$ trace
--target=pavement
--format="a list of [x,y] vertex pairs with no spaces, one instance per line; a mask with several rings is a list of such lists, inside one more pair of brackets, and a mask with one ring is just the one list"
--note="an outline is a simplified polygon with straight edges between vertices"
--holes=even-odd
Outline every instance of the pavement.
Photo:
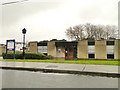
[[0,61],[1,65],[0,63],[0,68],[5,69],[23,70],[36,71],[50,72],[55,73],[63,73],[78,74],[93,75],[97,76],[101,76],[114,77],[120,78],[120,74],[119,70],[120,66],[106,65],[97,65],[81,64],[72,64],[56,63],[51,63],[35,62],[12,62]]

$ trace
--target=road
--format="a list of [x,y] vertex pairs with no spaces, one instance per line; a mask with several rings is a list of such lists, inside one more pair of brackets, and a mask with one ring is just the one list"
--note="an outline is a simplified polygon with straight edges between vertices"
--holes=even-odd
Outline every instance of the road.
[[67,74],[51,73],[34,72],[29,71],[25,71],[9,70],[2,70],[2,87],[5,88],[118,88],[118,78],[105,77],[93,76],[83,75]]

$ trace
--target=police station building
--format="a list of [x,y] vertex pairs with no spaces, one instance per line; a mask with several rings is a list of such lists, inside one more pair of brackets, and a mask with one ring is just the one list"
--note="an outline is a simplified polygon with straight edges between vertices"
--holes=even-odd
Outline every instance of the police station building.
[[32,52],[37,52],[42,53],[47,55],[51,55],[56,59],[105,59],[103,60],[107,59],[111,59],[120,60],[120,40],[83,40],[79,41],[53,41],[43,42],[39,43],[35,41],[36,42],[29,42],[29,51]]

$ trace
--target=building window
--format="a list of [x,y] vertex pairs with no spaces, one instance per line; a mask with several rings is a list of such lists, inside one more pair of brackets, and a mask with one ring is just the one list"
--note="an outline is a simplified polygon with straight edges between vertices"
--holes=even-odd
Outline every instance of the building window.
[[88,43],[89,47],[91,45],[95,45],[95,41],[89,41]]
[[95,54],[95,46],[88,46],[88,54]]
[[69,54],[69,57],[72,57],[73,55],[74,54]]
[[107,59],[114,59],[114,41],[107,41]]
[[88,58],[90,59],[94,59],[95,57],[95,41],[89,41],[88,44]]
[[114,54],[114,46],[107,46],[107,54]]
[[70,47],[69,52],[73,52],[72,47],[71,49]]
[[114,59],[114,54],[107,54],[107,59]]
[[47,46],[38,46],[38,52],[41,53],[46,54],[47,52]]
[[87,54],[90,56],[87,56],[91,59],[94,59],[95,58],[95,54]]
[[77,58],[77,45],[73,50],[73,57],[76,58]]
[[107,45],[114,45],[114,41],[107,41]]

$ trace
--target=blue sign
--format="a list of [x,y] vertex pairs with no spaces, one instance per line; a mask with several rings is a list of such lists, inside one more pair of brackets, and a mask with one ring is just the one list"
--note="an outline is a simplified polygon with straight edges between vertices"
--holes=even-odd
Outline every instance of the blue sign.
[[14,56],[13,57],[15,60],[15,40],[7,40],[6,43],[6,60],[7,58],[7,54],[8,50],[10,50],[14,51]]
[[62,50],[58,49],[58,53],[62,52],[60,51]]

